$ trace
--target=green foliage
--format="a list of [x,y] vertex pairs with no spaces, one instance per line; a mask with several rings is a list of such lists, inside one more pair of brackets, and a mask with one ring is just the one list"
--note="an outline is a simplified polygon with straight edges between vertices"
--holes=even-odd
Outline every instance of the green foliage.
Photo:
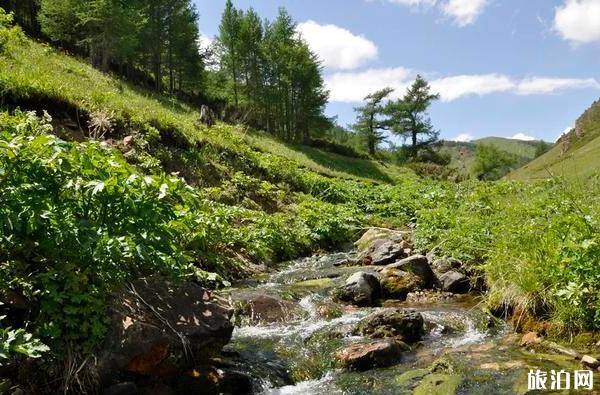
[[499,179],[516,167],[519,161],[517,157],[501,150],[492,145],[482,144],[478,144],[476,149],[475,160],[473,167],[474,172],[476,177],[481,180],[495,180]]
[[[0,367],[5,363],[10,361],[20,356],[24,356],[30,358],[40,358],[42,354],[49,351],[49,348],[38,339],[34,338],[33,335],[27,332],[23,329],[4,328],[0,325]],[[0,323],[5,317],[0,316]]]

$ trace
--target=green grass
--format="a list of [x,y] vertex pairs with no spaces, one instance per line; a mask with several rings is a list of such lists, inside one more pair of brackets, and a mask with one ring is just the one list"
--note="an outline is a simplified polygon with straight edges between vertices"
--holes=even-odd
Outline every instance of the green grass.
[[64,104],[89,113],[103,111],[112,114],[116,119],[125,120],[134,127],[146,132],[149,126],[165,130],[176,130],[193,142],[206,140],[214,144],[234,149],[240,138],[257,149],[294,160],[303,167],[328,176],[383,182],[390,182],[407,171],[391,165],[383,165],[374,161],[353,158],[323,152],[312,147],[288,145],[265,134],[257,133],[245,133],[242,128],[229,128],[227,132],[233,135],[233,139],[214,130],[209,130],[198,123],[199,114],[195,109],[178,101],[143,90],[115,77],[101,73],[81,60],[68,56],[50,46],[27,40],[0,58],[0,91],[4,102],[30,103],[38,106]]
[[292,160],[298,164],[309,169],[328,176],[343,178],[349,178],[392,183],[400,177],[406,176],[410,172],[408,169],[385,163],[371,160],[353,158],[317,149],[309,146],[284,144],[274,139],[263,133],[247,133],[244,139],[248,144],[263,151],[272,153]]
[[567,150],[560,142],[553,149],[540,157],[511,173],[507,178],[517,180],[524,180],[545,179],[555,177],[563,177],[575,180],[584,180],[600,173],[600,104],[596,102],[577,120],[576,125],[577,133],[574,129],[569,134],[570,143]]
[[[468,175],[472,174],[475,157],[475,151],[477,144],[486,144],[491,145],[501,151],[504,151],[517,157],[521,164],[527,163],[535,158],[537,141],[531,141],[517,140],[499,137],[486,137],[474,141],[462,143],[445,143],[440,151],[450,154],[451,158],[450,166],[458,170],[463,174]],[[549,147],[552,145],[548,143]]]

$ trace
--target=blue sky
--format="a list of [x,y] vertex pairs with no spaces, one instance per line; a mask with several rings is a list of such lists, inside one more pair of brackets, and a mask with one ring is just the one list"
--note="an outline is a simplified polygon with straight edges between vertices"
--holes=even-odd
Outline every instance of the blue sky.
[[[445,139],[467,139],[493,135],[508,137],[518,135],[553,141],[595,100],[600,97],[600,0],[269,0],[234,0],[235,7],[244,8],[252,7],[269,20],[275,16],[279,7],[285,7],[298,23],[301,34],[323,61],[325,78],[332,97],[326,113],[338,116],[341,124],[351,124],[354,119],[353,109],[367,93],[391,85],[399,96],[417,73],[424,75],[443,98],[430,109],[432,121]],[[196,0],[202,33],[209,37],[216,35],[225,0]]]

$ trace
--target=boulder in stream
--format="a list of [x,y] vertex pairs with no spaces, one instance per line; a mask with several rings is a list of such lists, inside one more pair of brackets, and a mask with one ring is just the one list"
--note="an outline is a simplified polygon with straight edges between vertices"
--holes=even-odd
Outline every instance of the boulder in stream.
[[381,271],[395,269],[411,273],[419,277],[423,283],[423,287],[430,288],[433,284],[435,276],[429,264],[428,258],[422,255],[414,255],[388,265]]
[[382,228],[369,228],[362,236],[359,240],[354,243],[360,253],[372,247],[374,242],[378,240],[383,240],[392,241],[398,243],[407,238],[408,232],[399,231],[390,229]]
[[336,351],[335,356],[336,361],[343,367],[352,370],[363,371],[378,367],[384,367],[392,365],[399,361],[403,352],[409,349],[407,345],[395,340],[387,339],[357,343],[342,347]]
[[470,281],[468,277],[463,274],[456,271],[449,271],[441,275],[438,279],[440,286],[443,291],[450,292],[458,294],[464,294],[469,292],[470,288]]
[[424,332],[424,321],[421,314],[413,310],[397,308],[388,308],[372,314],[363,319],[358,326],[355,333],[374,338],[395,338],[407,343],[412,343],[420,340]]
[[205,362],[212,356],[219,353],[224,345],[231,339],[233,328],[231,317],[233,312],[228,303],[197,284],[190,282],[175,284],[159,276],[138,280],[131,284],[116,296],[110,308],[111,320],[102,350],[97,358],[96,369],[101,382],[105,386],[118,383],[122,376],[128,377],[132,374],[153,377],[170,377]]
[[459,260],[452,258],[442,258],[434,261],[432,265],[435,272],[442,274],[453,270],[457,270],[461,268],[463,264]]
[[401,300],[405,300],[409,293],[420,290],[426,285],[422,278],[418,275],[395,268],[384,268],[380,274],[380,282],[382,290],[382,293],[385,298],[389,298]]
[[351,275],[346,281],[344,286],[337,288],[334,292],[334,299],[344,302],[351,303],[358,306],[372,306],[379,297],[381,292],[379,280],[372,274],[360,271]]

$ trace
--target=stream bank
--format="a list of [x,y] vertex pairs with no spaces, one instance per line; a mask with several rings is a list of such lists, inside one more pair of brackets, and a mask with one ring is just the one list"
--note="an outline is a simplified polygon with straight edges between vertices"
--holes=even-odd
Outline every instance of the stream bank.
[[[462,268],[453,260],[437,261],[424,269],[420,263],[416,264],[405,234],[395,233],[359,241],[357,251],[318,255],[286,263],[271,274],[249,279],[222,293],[234,305],[236,326],[230,343],[225,347],[225,351],[252,380],[252,392],[267,394],[396,394],[400,393],[431,394],[523,394],[527,392],[527,375],[530,369],[546,371],[566,369],[571,371],[582,367],[572,356],[546,353],[538,349],[520,346],[521,336],[514,334],[510,325],[486,312],[482,295],[477,290],[481,285],[476,276],[468,277],[470,286],[465,288]],[[350,285],[368,293],[369,280],[361,281],[371,276],[377,278],[382,287],[367,298],[349,298],[344,295]],[[418,316],[422,327],[417,337],[407,333],[399,316]],[[414,290],[399,290],[399,284],[415,284],[405,278],[419,273],[422,281]],[[396,280],[395,288],[385,284],[391,270]],[[438,270],[443,270],[459,281],[439,281],[445,275]],[[375,322],[376,329],[364,331],[360,328]],[[386,322],[391,324],[387,328],[396,328],[398,333],[386,333]],[[435,275],[428,280],[427,268]],[[442,291],[450,287],[456,292]]]

